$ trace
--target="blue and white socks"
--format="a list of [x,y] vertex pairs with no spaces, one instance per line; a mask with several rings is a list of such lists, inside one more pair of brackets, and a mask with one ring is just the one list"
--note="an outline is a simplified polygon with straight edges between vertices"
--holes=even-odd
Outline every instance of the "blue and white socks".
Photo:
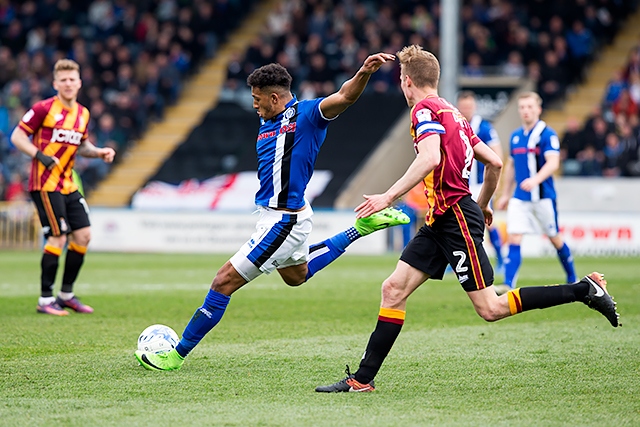
[[[507,258],[504,259],[505,273],[505,283],[511,287],[515,287],[517,279],[517,273],[521,264],[522,259],[521,258],[520,245],[515,245],[511,244],[509,247],[509,252]],[[564,243],[562,247],[556,251],[567,276],[567,283],[575,283],[577,280],[572,256],[569,247]]]
[[491,228],[489,231],[489,237],[492,244],[496,252],[496,268],[502,268],[504,261],[501,252],[502,243],[499,231],[495,228]]
[[510,244],[507,258],[504,259],[505,277],[504,283],[514,289],[516,284],[517,278],[517,274],[521,264],[521,254],[520,245]]
[[558,256],[567,276],[567,283],[576,283],[577,279],[574,267],[573,260],[570,250],[566,243],[564,243],[562,248],[558,249],[557,252]]
[[309,247],[308,271],[305,280],[309,280],[313,275],[328,265],[344,253],[347,247],[356,240],[362,237],[353,226],[350,228],[330,238],[319,243],[314,244]]
[[225,295],[210,289],[204,301],[202,307],[198,308],[183,332],[182,337],[176,348],[177,353],[182,357],[186,357],[189,353],[204,337],[211,329],[216,326],[222,317],[230,300],[230,296]]

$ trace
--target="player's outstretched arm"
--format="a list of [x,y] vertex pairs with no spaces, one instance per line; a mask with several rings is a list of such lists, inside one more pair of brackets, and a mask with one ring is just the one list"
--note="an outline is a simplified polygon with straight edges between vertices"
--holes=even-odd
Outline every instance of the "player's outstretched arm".
[[355,103],[364,90],[369,80],[370,76],[380,68],[385,62],[395,60],[395,55],[384,53],[377,53],[366,58],[363,64],[356,74],[350,79],[343,83],[339,91],[328,96],[320,104],[320,108],[324,117],[331,119],[336,117],[344,111],[351,105]]
[[440,153],[440,136],[437,134],[433,134],[421,140],[418,144],[418,154],[402,177],[395,182],[385,193],[373,195],[364,195],[365,201],[355,208],[357,218],[362,218],[373,214],[389,206],[396,200],[413,188],[435,169],[440,162],[441,158]]
[[115,156],[115,152],[111,147],[99,148],[97,147],[86,138],[81,144],[78,150],[78,154],[84,157],[93,158],[102,158],[105,163],[109,163],[113,162]]

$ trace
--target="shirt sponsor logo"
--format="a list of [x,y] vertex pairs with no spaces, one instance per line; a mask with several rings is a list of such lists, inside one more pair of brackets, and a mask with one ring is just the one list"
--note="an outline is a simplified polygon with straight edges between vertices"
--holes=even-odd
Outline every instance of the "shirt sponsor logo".
[[512,150],[512,154],[514,155],[531,153],[540,154],[540,148],[538,147],[533,148],[523,147],[518,147],[520,148],[515,148]]
[[283,125],[280,129],[279,133],[281,134],[288,133],[292,133],[296,131],[296,122],[285,125]]
[[83,134],[79,132],[73,130],[61,129],[54,128],[52,135],[51,142],[60,142],[69,143],[75,145],[80,145],[82,136]]
[[257,141],[259,141],[263,139],[271,137],[275,137],[277,134],[277,132],[275,131],[271,131],[269,132],[265,132],[258,135]]

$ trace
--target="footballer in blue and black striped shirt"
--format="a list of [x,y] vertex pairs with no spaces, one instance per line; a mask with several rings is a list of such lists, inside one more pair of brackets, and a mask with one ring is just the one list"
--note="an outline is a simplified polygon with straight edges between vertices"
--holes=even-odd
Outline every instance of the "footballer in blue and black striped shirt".
[[299,286],[342,254],[353,241],[380,229],[410,222],[407,215],[390,207],[367,217],[357,219],[354,226],[322,242],[310,246],[307,239],[311,231],[313,210],[305,197],[305,192],[312,175],[318,153],[325,139],[328,125],[359,98],[366,86],[372,73],[376,72],[385,62],[396,60],[393,54],[379,53],[367,57],[358,72],[343,84],[338,91],[324,98],[299,101],[291,92],[292,77],[283,66],[273,63],[259,68],[250,74],[247,80],[261,124],[256,143],[260,187],[254,199],[260,213],[255,233],[217,273],[202,306],[198,308],[184,331],[180,342],[173,351],[163,354],[155,354],[137,351],[136,356],[143,367],[152,370],[171,370],[180,368],[186,356],[219,321],[224,313],[232,293],[261,274],[277,271],[289,286]]

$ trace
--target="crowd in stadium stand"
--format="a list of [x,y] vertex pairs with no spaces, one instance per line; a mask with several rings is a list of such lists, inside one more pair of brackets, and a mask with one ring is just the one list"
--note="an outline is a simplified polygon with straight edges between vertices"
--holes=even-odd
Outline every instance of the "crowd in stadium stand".
[[[182,82],[203,58],[211,57],[230,29],[236,25],[251,0],[93,0],[0,0],[0,187],[0,199],[15,195],[5,188],[26,178],[25,159],[11,147],[8,136],[28,107],[36,101],[53,95],[51,67],[58,58],[69,57],[80,63],[83,86],[79,100],[92,111],[91,136],[96,144],[116,146],[120,159],[130,142],[136,140],[152,120],[162,120],[165,107],[178,99]],[[253,41],[246,52],[237,52],[229,63],[224,97],[247,100],[246,76],[255,68],[275,60],[288,68],[294,77],[294,91],[303,99],[332,93],[370,53],[380,51],[395,52],[407,44],[420,44],[438,55],[440,0],[283,0],[268,17],[267,30]],[[547,108],[561,99],[570,85],[580,82],[586,65],[593,59],[598,47],[611,41],[624,17],[637,2],[613,0],[521,0],[464,0],[461,11],[463,39],[462,72],[468,76],[501,75],[533,78]],[[627,147],[627,132],[618,117],[625,116],[634,141],[638,132],[637,103],[640,97],[640,78],[634,67],[640,67],[640,54],[635,51],[617,81],[612,83],[600,116],[595,114],[577,137],[568,132],[564,142],[565,170],[578,175],[636,175],[632,168],[616,166],[620,144]],[[373,76],[368,90],[380,92],[398,91],[398,64],[389,64]],[[108,173],[108,165],[81,158],[77,166],[89,190]],[[603,137],[599,116],[607,123]]]
[[[229,64],[226,84],[227,98],[249,99],[245,78],[253,69],[275,60],[286,66],[294,76],[294,89],[301,99],[326,95],[336,90],[339,84],[355,72],[355,68],[369,53],[377,51],[395,52],[407,44],[420,44],[438,54],[440,1],[362,1],[286,0],[269,16],[267,32],[256,38],[244,55],[237,54]],[[463,39],[462,74],[471,77],[494,75],[529,78],[533,80],[546,108],[553,108],[562,100],[568,88],[583,81],[585,69],[593,59],[598,49],[612,41],[624,17],[635,7],[635,3],[612,0],[577,0],[562,2],[546,0],[510,1],[473,0],[464,2],[461,10]],[[572,119],[563,142],[562,156],[565,161],[565,174],[572,175],[618,176],[640,174],[635,141],[639,131],[637,105],[640,100],[640,75],[627,70],[619,76],[621,94],[616,93],[607,107],[605,134],[600,136],[591,131],[595,123],[591,118],[581,130],[581,124]],[[367,90],[381,92],[398,91],[398,64],[389,64],[373,77]],[[640,53],[634,52],[628,68],[640,67]],[[636,162],[635,166],[624,167],[620,164],[629,159]],[[596,120],[595,127],[600,129],[606,120]],[[626,117],[628,126],[622,126],[621,113]],[[617,126],[613,126],[610,111],[615,114]],[[630,78],[635,81],[635,86],[629,85]]]
[[[331,93],[348,76],[367,54],[377,51],[395,52],[407,44],[420,44],[438,55],[440,2],[435,0],[366,1],[362,0],[285,0],[269,17],[268,31],[255,39],[248,51],[243,55],[238,54],[229,65],[227,88],[233,90],[245,90],[244,78],[255,68],[273,61],[280,62],[292,72],[296,91],[304,98]],[[620,21],[628,11],[629,4],[613,0],[576,0],[563,2],[544,0],[508,1],[464,0],[461,10],[463,39],[463,74],[468,76],[503,75],[533,78],[546,104],[561,98],[569,85],[581,81],[584,67],[592,60],[596,47],[612,40]],[[391,64],[379,76],[375,76],[370,90],[383,92],[397,89],[398,67]]]
[[640,176],[640,120],[638,104],[640,106],[640,44],[631,49],[626,65],[620,70],[615,70],[606,88],[602,102],[595,106],[592,113],[582,127],[576,119],[570,119],[567,123],[567,130],[561,143],[564,175],[588,176],[625,177]]
[[[28,108],[39,100],[55,95],[51,84],[53,64],[60,58],[70,58],[80,63],[83,86],[78,101],[89,108],[91,113],[90,138],[97,146],[113,146],[117,152],[116,160],[121,159],[128,145],[140,137],[151,121],[163,119],[165,107],[177,101],[184,78],[195,71],[201,61],[214,55],[218,44],[221,43],[254,1],[250,0],[143,0],[90,0],[0,0],[0,114],[0,200],[27,199],[28,158],[17,151],[9,141],[10,134]],[[110,166],[98,161],[77,157],[76,168],[89,192],[108,172]]]

